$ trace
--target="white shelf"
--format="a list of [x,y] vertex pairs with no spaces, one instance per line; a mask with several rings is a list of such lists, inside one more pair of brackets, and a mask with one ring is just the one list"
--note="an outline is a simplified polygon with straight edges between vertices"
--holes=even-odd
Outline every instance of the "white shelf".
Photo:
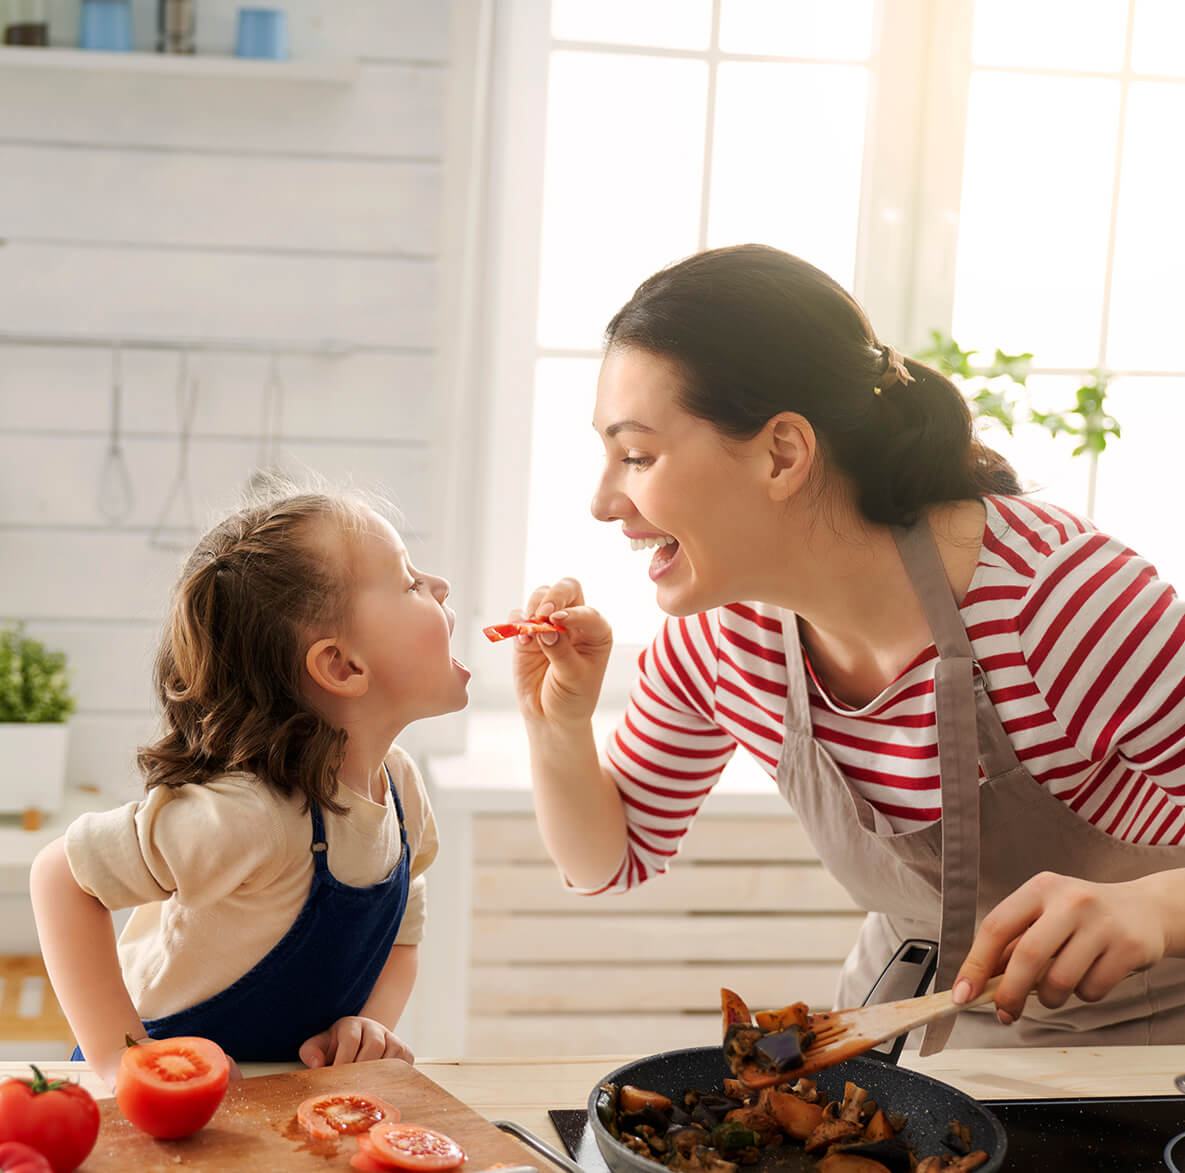
[[277,61],[220,56],[184,55],[142,52],[113,52],[79,49],[0,46],[0,69],[10,68],[85,70],[128,74],[135,73],[188,77],[231,77],[255,80],[347,84],[357,77],[358,63],[353,59]]

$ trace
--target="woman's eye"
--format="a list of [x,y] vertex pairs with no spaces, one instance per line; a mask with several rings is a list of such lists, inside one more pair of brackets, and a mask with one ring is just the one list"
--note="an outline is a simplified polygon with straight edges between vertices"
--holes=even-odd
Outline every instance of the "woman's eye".
[[644,456],[627,456],[622,458],[622,463],[636,467],[645,467],[651,463],[651,458]]
[[424,586],[424,580],[421,578],[415,578],[410,586],[409,590],[418,592]]

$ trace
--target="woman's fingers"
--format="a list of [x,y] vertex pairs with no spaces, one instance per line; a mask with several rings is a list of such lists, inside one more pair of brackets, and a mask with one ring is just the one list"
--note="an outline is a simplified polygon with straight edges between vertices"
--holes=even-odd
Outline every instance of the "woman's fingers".
[[960,1004],[975,996],[992,973],[1004,972],[994,1000],[1003,1023],[1019,1018],[1028,994],[1034,990],[1044,1006],[1059,1008],[1073,995],[1090,1002],[1101,999],[1130,972],[1155,962],[1165,953],[1154,915],[1140,903],[1138,883],[1103,884],[1044,872],[1026,882],[986,916],[956,980],[956,1002]]

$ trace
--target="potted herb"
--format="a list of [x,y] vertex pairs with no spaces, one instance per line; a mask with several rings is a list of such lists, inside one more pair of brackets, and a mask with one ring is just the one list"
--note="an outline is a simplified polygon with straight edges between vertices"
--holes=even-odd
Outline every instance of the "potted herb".
[[65,653],[49,650],[42,642],[26,635],[22,626],[0,628],[0,813],[23,813],[28,829],[39,827],[41,812],[58,810],[64,790],[69,716],[76,708],[67,672]]
[[997,421],[1011,436],[1018,423],[1027,422],[1045,429],[1052,436],[1067,434],[1079,438],[1071,456],[1087,454],[1090,462],[1087,490],[1086,512],[1089,517],[1094,512],[1098,461],[1110,438],[1120,438],[1120,424],[1106,411],[1105,400],[1110,374],[1102,369],[1091,370],[1083,384],[1076,389],[1074,403],[1062,411],[1041,412],[1030,406],[1026,381],[1033,357],[1032,353],[1009,355],[997,349],[991,363],[973,364],[971,360],[977,351],[964,351],[953,338],[939,330],[931,330],[931,345],[917,356],[945,373],[959,386],[975,418]]

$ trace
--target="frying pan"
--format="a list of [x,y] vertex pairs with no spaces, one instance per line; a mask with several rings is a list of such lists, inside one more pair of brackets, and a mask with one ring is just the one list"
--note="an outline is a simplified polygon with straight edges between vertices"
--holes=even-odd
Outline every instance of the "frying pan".
[[[871,1098],[887,1111],[906,1115],[907,1123],[900,1135],[919,1157],[954,1152],[944,1143],[954,1120],[969,1128],[972,1150],[983,1149],[989,1156],[976,1173],[993,1173],[1001,1168],[1006,1150],[1005,1132],[997,1118],[971,1097],[938,1080],[897,1066],[881,1058],[861,1055],[819,1072],[814,1078],[829,1098],[842,1100],[846,1080],[867,1089]],[[610,1073],[602,1082],[633,1086],[661,1093],[679,1104],[686,1089],[720,1089],[722,1079],[730,1075],[720,1045],[669,1051],[633,1061]],[[599,1085],[589,1094],[588,1116],[593,1135],[611,1173],[658,1173],[659,1166],[613,1139],[595,1111]],[[815,1168],[816,1161],[793,1142],[771,1151],[756,1168],[776,1167],[779,1173],[795,1173]]]

